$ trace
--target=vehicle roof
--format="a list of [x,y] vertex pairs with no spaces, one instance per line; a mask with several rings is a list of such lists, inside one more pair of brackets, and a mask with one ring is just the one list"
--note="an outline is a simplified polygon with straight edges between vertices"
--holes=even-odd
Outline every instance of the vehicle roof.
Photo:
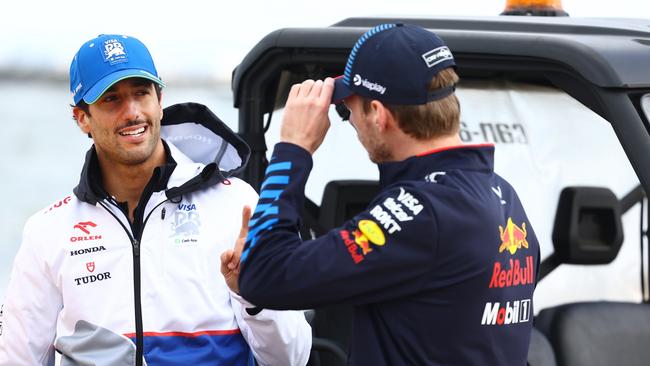
[[650,74],[648,64],[650,60],[650,19],[611,19],[522,16],[496,16],[492,17],[469,17],[397,18],[391,17],[349,18],[325,28],[287,28],[278,30],[268,35],[253,48],[233,73],[233,89],[235,97],[235,106],[238,106],[240,80],[263,54],[274,49],[344,49],[349,50],[360,36],[369,28],[382,23],[401,22],[421,25],[437,33],[445,40],[455,55],[472,54],[527,57],[555,62],[570,68],[590,82],[598,86],[608,88],[650,88]]

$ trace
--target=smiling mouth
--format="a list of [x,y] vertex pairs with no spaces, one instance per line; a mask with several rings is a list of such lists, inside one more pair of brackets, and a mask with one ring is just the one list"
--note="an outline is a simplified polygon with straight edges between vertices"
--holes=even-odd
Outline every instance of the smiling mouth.
[[146,131],[146,126],[142,126],[142,127],[136,129],[125,131],[120,132],[118,133],[122,136],[138,136],[142,134]]

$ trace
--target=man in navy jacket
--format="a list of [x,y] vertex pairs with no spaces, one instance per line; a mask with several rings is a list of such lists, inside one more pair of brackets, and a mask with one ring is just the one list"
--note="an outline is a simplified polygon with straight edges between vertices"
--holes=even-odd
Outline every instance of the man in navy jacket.
[[[275,146],[241,256],[240,290],[243,297],[258,306],[276,309],[300,309],[347,303],[354,306],[353,332],[349,364],[358,365],[525,365],[533,318],[532,301],[539,261],[539,244],[514,188],[493,171],[494,145],[462,145],[459,135],[460,107],[454,92],[457,81],[454,57],[439,36],[419,27],[401,24],[385,24],[370,30],[355,43],[342,78],[303,82],[292,87],[286,104],[280,142]],[[329,126],[328,110],[330,103],[342,101],[350,111],[350,120],[371,160],[379,165],[381,191],[365,211],[319,238],[303,242],[297,233],[304,199],[304,187],[312,165],[311,154],[320,146]]]

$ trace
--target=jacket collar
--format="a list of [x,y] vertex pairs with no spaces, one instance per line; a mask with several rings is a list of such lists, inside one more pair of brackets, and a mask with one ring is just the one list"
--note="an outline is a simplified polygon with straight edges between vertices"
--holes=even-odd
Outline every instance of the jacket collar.
[[382,188],[397,181],[406,180],[425,180],[431,173],[453,170],[467,170],[491,172],[494,166],[494,145],[488,144],[483,145],[462,145],[441,149],[434,150],[417,155],[398,162],[391,162],[378,164],[380,175],[380,185]]
[[[243,171],[250,155],[250,149],[246,143],[205,106],[197,103],[182,103],[165,108],[161,125],[161,135],[168,163],[152,174],[152,179],[157,179],[154,189],[158,191],[164,190],[167,197],[171,199],[187,193],[221,183],[229,177],[239,174]],[[99,201],[108,197],[101,183],[101,173],[94,146],[87,152],[79,183],[72,191],[82,201],[95,205]]]

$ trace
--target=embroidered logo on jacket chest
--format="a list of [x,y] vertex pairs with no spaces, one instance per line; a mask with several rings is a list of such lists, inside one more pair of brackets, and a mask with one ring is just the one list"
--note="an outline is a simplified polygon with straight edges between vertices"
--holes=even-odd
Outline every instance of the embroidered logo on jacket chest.
[[172,233],[170,237],[174,239],[174,244],[188,244],[197,243],[200,234],[201,222],[199,213],[195,204],[191,203],[180,203],[174,213],[171,225]]

